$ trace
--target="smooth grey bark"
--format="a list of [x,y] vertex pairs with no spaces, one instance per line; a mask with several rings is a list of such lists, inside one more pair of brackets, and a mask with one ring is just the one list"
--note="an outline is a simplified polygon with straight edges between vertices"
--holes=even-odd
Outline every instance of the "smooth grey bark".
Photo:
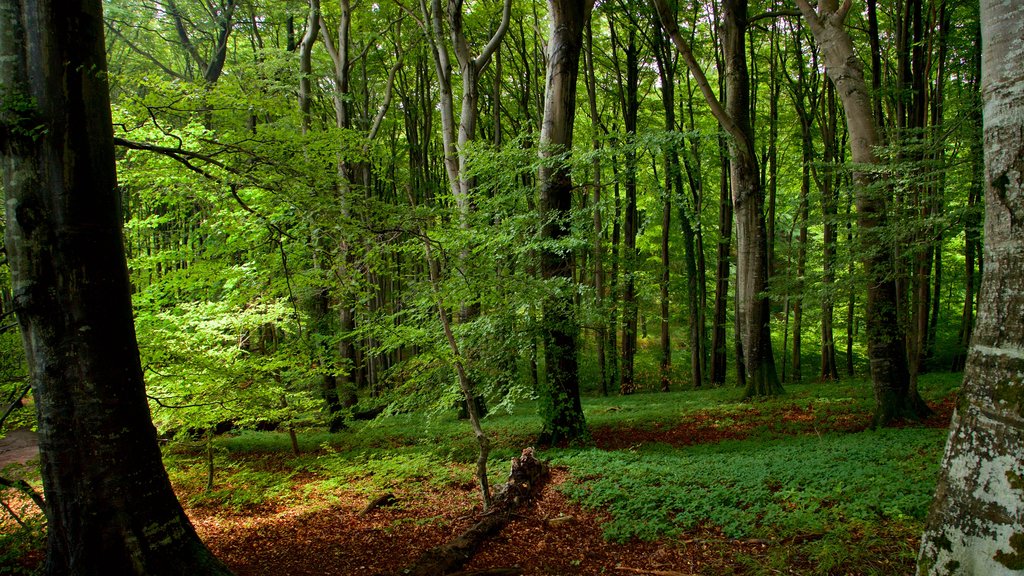
[[983,54],[982,81],[985,164],[985,213],[984,250],[986,262],[981,288],[982,295],[960,399],[955,411],[934,500],[926,523],[918,565],[918,575],[938,576],[966,574],[1007,575],[1024,572],[1024,340],[1024,228],[1024,97],[1024,49],[1021,45],[1020,23],[1024,15],[1024,0],[982,0],[981,21]]
[[731,196],[736,226],[737,248],[737,317],[746,377],[745,397],[777,394],[783,391],[775,366],[770,335],[770,306],[766,295],[768,276],[767,232],[764,213],[764,191],[761,186],[757,157],[753,147],[753,132],[750,119],[749,80],[744,39],[747,26],[747,3],[743,0],[728,0],[723,3],[723,37],[724,71],[727,96],[725,106],[716,98],[702,69],[696,61],[688,44],[681,36],[675,17],[664,0],[651,0],[663,25],[695,79],[719,124],[729,134]]
[[549,0],[550,36],[547,49],[548,61],[545,98],[539,150],[542,163],[538,177],[540,191],[539,207],[542,224],[540,235],[546,245],[540,252],[541,276],[549,286],[543,305],[542,337],[544,344],[546,378],[541,395],[542,439],[549,442],[570,441],[587,437],[587,428],[580,401],[577,350],[579,326],[574,307],[572,252],[560,250],[554,245],[570,233],[568,216],[572,206],[572,185],[569,167],[565,162],[554,163],[553,159],[571,150],[576,102],[576,94],[584,27],[590,16],[594,0]]
[[[874,190],[875,178],[869,170],[857,169],[853,174],[861,259],[868,283],[866,309],[867,341],[876,406],[873,424],[884,426],[901,417],[919,418],[930,411],[918,394],[910,385],[903,330],[898,320],[898,300],[892,258],[879,236],[887,224],[886,197],[892,193],[886,188]],[[848,0],[840,6],[836,0],[820,0],[815,8],[806,0],[796,0],[821,51],[827,72],[836,89],[845,109],[852,161],[859,166],[877,166],[881,162],[875,151],[882,142],[869,91],[851,39],[845,28],[844,22],[852,5]]]
[[202,575],[231,573],[203,545],[174,495],[164,467],[150,415],[134,329],[127,267],[123,247],[100,0],[69,2],[5,0],[0,3],[0,153],[6,199],[6,250],[10,263],[14,305],[21,328],[37,410],[41,469],[48,529],[46,574]]
[[[350,406],[356,403],[356,390],[362,383],[359,376],[365,364],[372,367],[373,359],[364,358],[362,347],[357,345],[353,336],[356,329],[356,289],[352,287],[361,281],[354,259],[351,235],[343,232],[335,249],[338,276],[346,288],[339,302],[335,303],[339,320],[339,330],[343,336],[339,344],[339,354],[345,365],[336,384],[341,404]],[[353,64],[351,27],[352,9],[350,0],[338,0],[339,16],[337,27],[333,35],[321,11],[317,21],[311,21],[309,26],[319,29],[324,46],[333,63],[334,81],[333,100],[336,127],[342,130],[351,130],[355,120],[352,108],[354,97],[351,87],[351,73]],[[356,165],[340,150],[337,157],[336,199],[342,219],[349,220],[355,217],[352,210],[355,188],[361,185],[365,190],[369,183],[369,165]],[[396,74],[402,64],[402,55],[399,50],[395,63],[389,71],[380,105],[372,120],[365,118],[368,125],[363,146],[364,153],[378,133],[383,117],[390,107]],[[307,41],[311,45],[314,39],[308,30],[301,47],[304,51]]]

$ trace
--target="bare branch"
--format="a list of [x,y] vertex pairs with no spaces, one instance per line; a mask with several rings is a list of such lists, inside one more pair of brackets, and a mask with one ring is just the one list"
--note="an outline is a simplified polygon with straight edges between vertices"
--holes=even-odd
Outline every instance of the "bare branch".
[[476,59],[476,64],[478,71],[486,67],[491,57],[500,45],[509,25],[511,9],[511,0],[505,0],[503,6],[502,19],[500,24],[495,33]]
[[130,40],[121,32],[115,27],[111,21],[107,21],[107,28],[133,51],[144,57],[167,74],[174,78],[182,80],[187,80],[184,76],[166,66],[150,53],[144,50]]

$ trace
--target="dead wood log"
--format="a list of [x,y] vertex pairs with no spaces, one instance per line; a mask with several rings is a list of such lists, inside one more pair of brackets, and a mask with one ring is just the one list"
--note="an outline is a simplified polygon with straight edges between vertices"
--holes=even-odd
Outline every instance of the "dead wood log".
[[363,516],[379,508],[393,505],[399,503],[395,495],[389,492],[390,493],[385,493],[373,499],[360,511],[358,515]]
[[510,520],[516,510],[530,500],[536,490],[540,488],[548,473],[547,465],[537,459],[532,448],[525,448],[520,457],[512,459],[509,480],[496,490],[490,510],[475,524],[445,545],[432,548],[426,551],[411,565],[399,571],[401,576],[434,576],[451,575],[469,561],[484,541],[501,530]]

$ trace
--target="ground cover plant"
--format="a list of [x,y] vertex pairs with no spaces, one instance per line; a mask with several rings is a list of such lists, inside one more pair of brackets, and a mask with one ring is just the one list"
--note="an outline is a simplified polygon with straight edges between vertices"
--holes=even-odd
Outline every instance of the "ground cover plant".
[[[583,405],[594,436],[590,445],[547,447],[540,454],[553,465],[553,477],[538,499],[479,554],[467,568],[521,567],[525,574],[663,573],[668,574],[905,574],[911,571],[959,380],[955,374],[935,374],[923,378],[920,390],[938,414],[925,422],[871,431],[871,392],[863,380],[791,386],[786,396],[753,402],[738,402],[739,391],[731,388],[586,398]],[[396,571],[424,550],[454,536],[481,514],[473,474],[476,443],[454,412],[448,413],[404,413],[358,423],[339,433],[300,431],[297,457],[287,433],[247,431],[215,437],[213,486],[209,486],[207,440],[173,440],[165,446],[165,459],[174,487],[205,542],[239,574],[384,574]],[[527,401],[485,418],[495,444],[490,465],[492,484],[502,482],[509,461],[536,431],[535,403]],[[26,528],[5,517],[6,569],[29,571],[38,554],[39,515],[27,514]],[[384,494],[392,495],[381,508],[364,512],[367,503]],[[4,501],[25,509],[26,501],[5,490]]]

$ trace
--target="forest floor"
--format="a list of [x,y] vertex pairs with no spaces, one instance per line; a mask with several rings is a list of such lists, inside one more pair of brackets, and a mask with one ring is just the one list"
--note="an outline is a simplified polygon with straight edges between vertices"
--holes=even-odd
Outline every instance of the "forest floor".
[[[391,575],[413,562],[422,552],[451,540],[479,518],[478,494],[473,483],[441,490],[416,490],[396,505],[360,514],[371,498],[358,492],[333,491],[337,500],[325,508],[312,485],[315,476],[293,478],[293,490],[303,495],[308,505],[272,505],[250,508],[235,515],[225,515],[222,507],[192,508],[188,512],[204,541],[240,576]],[[466,574],[486,574],[488,569],[515,568],[507,574],[571,576],[607,574],[661,576],[750,574],[812,574],[812,566],[790,565],[781,570],[769,567],[777,548],[793,545],[793,539],[729,538],[714,526],[704,526],[673,537],[647,542],[634,539],[622,544],[605,540],[602,527],[609,516],[574,504],[559,489],[570,474],[564,467],[554,467],[549,481],[537,497],[498,535],[490,540],[463,569]],[[770,416],[778,429],[793,434],[865,431],[871,420],[867,413],[849,413],[834,420],[834,429],[814,431],[812,411],[793,405],[777,416],[755,408],[741,412],[728,427],[716,426],[712,413],[704,413],[678,426],[600,427],[593,430],[594,442],[602,450],[626,450],[657,443],[678,447],[745,439]],[[874,573],[907,574],[913,566],[896,560],[895,548],[917,549],[916,536],[893,531],[891,549],[879,548]],[[936,414],[915,426],[947,429],[955,400],[951,396],[931,405]],[[276,469],[276,459],[262,462],[270,470]]]
[[[480,518],[479,497],[469,467],[453,464],[463,456],[432,461],[406,460],[395,469],[373,465],[374,453],[360,447],[364,467],[378,466],[360,478],[347,469],[332,469],[324,463],[344,453],[324,443],[312,444],[298,461],[285,451],[218,449],[218,487],[212,492],[205,490],[203,455],[196,449],[182,450],[167,463],[175,488],[202,540],[240,576],[394,575],[430,548],[448,542]],[[573,481],[573,470],[561,463],[556,455],[549,481],[500,533],[490,539],[463,569],[463,574],[583,575],[611,574],[660,576],[750,574],[904,574],[912,572],[920,524],[882,521],[872,529],[850,528],[842,545],[865,548],[853,562],[823,569],[818,558],[799,549],[824,535],[812,533],[731,537],[708,521],[671,534],[645,539],[609,540],[606,528],[613,519],[608,510],[582,506],[568,496],[565,487]],[[728,419],[717,409],[695,409],[679,420],[623,418],[619,413],[631,410],[626,403],[609,401],[590,415],[594,449],[607,452],[637,452],[656,444],[669,451],[763,437],[807,437],[864,432],[871,420],[862,403],[829,405],[826,419],[812,401],[785,401],[768,404],[741,404],[728,407]],[[923,422],[906,424],[920,429],[946,429],[956,398],[948,388],[928,400],[936,414]],[[371,442],[390,454],[408,445],[410,440],[381,433]],[[367,502],[386,491],[394,494],[398,502],[364,513]],[[30,568],[41,557],[38,545],[23,556],[18,570]],[[15,528],[10,518],[1,518],[0,535]],[[24,503],[3,495],[15,510],[26,510]],[[510,445],[528,442],[529,437],[511,434]],[[498,482],[507,469],[491,471]],[[486,572],[505,567],[508,572]]]
[[0,440],[0,471],[10,464],[23,464],[34,458],[38,455],[38,438],[36,433],[30,430],[24,429],[16,429],[3,436]]

